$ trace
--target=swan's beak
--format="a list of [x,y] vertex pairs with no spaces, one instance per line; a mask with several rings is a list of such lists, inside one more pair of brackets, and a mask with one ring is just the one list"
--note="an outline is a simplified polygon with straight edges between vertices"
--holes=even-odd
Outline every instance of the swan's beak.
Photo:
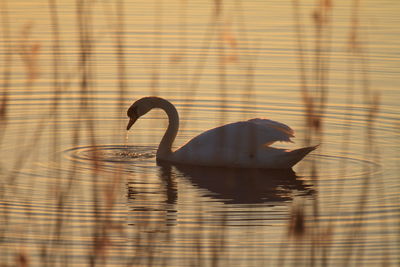
[[127,126],[127,130],[129,130],[134,123],[136,122],[137,118],[133,118],[131,116]]

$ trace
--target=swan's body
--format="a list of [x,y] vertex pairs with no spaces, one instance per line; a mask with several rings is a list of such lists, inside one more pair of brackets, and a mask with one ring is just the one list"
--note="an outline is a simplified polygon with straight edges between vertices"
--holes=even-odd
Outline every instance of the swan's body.
[[137,101],[129,108],[127,113],[130,120],[127,127],[128,131],[138,118],[154,108],[159,108],[165,111],[168,115],[169,123],[168,127],[160,143],[156,156],[158,161],[163,161],[173,163],[209,166],[243,167],[246,168],[263,168],[286,169],[293,166],[309,153],[317,147],[315,146],[291,150],[281,149],[268,146],[277,141],[282,141],[291,142],[290,138],[294,136],[294,131],[285,124],[266,119],[254,119],[227,124],[207,131],[195,137],[174,152],[171,149],[179,128],[179,119],[178,112],[172,104],[164,99],[156,97],[145,97]]

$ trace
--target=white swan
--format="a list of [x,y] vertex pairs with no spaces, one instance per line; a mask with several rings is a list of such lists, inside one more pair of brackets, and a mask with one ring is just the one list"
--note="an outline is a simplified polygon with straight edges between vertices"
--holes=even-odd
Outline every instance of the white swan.
[[179,126],[179,117],[176,108],[167,100],[157,97],[144,97],[132,104],[126,113],[130,119],[126,129],[129,130],[139,117],[143,116],[153,108],[158,108],[164,110],[168,116],[169,124],[167,129],[161,141],[156,154],[157,161],[161,161],[178,164],[187,164],[209,166],[240,167],[249,168],[262,168],[285,169],[291,168],[305,156],[318,146],[306,147],[293,150],[289,150],[270,147],[270,145],[276,141],[284,141],[291,142],[290,138],[294,136],[294,131],[285,124],[266,119],[253,119],[227,124],[207,131],[195,137],[180,148],[173,152],[171,148],[177,134]]

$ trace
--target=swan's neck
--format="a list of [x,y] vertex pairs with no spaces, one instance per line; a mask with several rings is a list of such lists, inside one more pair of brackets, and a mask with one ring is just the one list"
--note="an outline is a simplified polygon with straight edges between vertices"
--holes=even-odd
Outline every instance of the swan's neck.
[[177,111],[175,107],[168,101],[160,98],[155,107],[155,108],[159,108],[165,111],[168,116],[169,122],[168,127],[161,141],[157,151],[157,158],[159,159],[166,160],[170,158],[172,154],[172,145],[176,137],[179,127],[179,116]]

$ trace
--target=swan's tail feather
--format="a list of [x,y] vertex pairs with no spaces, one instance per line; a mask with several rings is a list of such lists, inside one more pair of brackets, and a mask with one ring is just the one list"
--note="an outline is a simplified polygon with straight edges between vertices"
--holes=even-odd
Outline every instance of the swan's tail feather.
[[319,145],[315,145],[315,146],[306,147],[298,149],[293,150],[290,152],[291,156],[290,165],[293,166],[299,162],[301,160],[308,154],[312,151],[316,149]]

